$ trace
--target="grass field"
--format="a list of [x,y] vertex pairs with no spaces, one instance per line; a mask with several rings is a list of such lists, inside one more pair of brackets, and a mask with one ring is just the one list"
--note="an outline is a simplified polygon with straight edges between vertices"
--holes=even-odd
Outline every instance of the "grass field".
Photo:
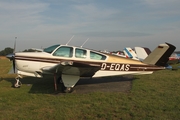
[[90,119],[97,120],[95,119],[106,120],[132,120],[180,120],[180,70],[175,71],[167,70],[160,71],[156,72],[151,75],[147,75],[135,76],[135,78],[132,82],[132,88],[130,92],[97,92],[82,94],[53,94],[54,89],[52,85],[53,83],[52,77],[48,76],[42,79],[34,78],[25,78],[20,81],[25,84],[20,88],[12,88],[11,86],[14,81],[15,74],[7,74],[11,67],[11,63],[6,59],[0,59],[0,120],[65,120],[77,120],[84,119],[82,120]]

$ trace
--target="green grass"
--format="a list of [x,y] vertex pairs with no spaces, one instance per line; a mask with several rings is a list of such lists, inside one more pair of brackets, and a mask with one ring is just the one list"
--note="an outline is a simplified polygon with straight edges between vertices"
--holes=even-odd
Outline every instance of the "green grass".
[[136,76],[132,83],[132,90],[129,92],[97,92],[82,94],[54,94],[53,81],[53,76],[47,76],[47,78],[40,79],[36,78],[30,78],[28,77],[21,80],[24,85],[20,88],[15,89],[15,88],[10,87],[14,81],[15,74],[7,74],[7,73],[11,67],[11,63],[7,60],[0,60],[0,75],[1,79],[0,84],[0,119],[3,120],[36,120],[56,120],[54,119],[61,120],[65,119],[67,120],[94,119],[94,120],[98,119],[106,120],[104,119],[113,120],[127,120],[131,119],[136,120],[180,120],[180,70],[175,71],[165,70],[156,72],[151,75],[146,75]]

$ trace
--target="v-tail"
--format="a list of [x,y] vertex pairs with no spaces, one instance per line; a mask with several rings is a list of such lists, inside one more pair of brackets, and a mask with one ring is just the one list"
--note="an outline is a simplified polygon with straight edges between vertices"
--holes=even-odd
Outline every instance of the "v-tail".
[[161,44],[153,51],[145,58],[142,62],[147,64],[159,66],[166,66],[168,61],[169,61],[169,58],[176,48],[175,46],[168,43],[164,43],[166,44]]

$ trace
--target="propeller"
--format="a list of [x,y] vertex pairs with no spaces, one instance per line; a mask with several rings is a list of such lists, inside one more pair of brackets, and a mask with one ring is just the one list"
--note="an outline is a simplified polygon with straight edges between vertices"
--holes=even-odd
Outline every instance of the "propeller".
[[15,40],[13,53],[6,55],[7,58],[11,61],[12,61],[13,65],[13,70],[15,74],[15,55],[16,41],[17,37],[15,37]]

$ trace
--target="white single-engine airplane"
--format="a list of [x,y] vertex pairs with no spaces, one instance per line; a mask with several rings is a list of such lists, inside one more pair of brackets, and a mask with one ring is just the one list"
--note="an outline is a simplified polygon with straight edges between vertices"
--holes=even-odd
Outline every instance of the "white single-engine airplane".
[[148,74],[152,74],[154,71],[166,69],[166,64],[169,59],[169,56],[175,51],[176,47],[168,43],[164,43],[166,44],[161,44],[145,59],[143,61],[135,60],[118,56],[104,53],[89,49],[67,45],[54,45],[50,47],[46,48],[40,52],[24,52],[7,55],[7,59],[8,58],[13,61],[13,68],[17,70],[17,74],[16,81],[13,87],[20,87],[22,83],[18,80],[24,76],[41,77],[45,74],[50,74],[54,75],[55,90],[57,90],[56,80],[56,76],[61,77],[61,82],[64,87],[63,91],[67,93],[72,92],[73,88],[78,81],[82,77],[90,77],[88,78],[97,77],[112,76],[125,75],[132,74],[130,75]]

